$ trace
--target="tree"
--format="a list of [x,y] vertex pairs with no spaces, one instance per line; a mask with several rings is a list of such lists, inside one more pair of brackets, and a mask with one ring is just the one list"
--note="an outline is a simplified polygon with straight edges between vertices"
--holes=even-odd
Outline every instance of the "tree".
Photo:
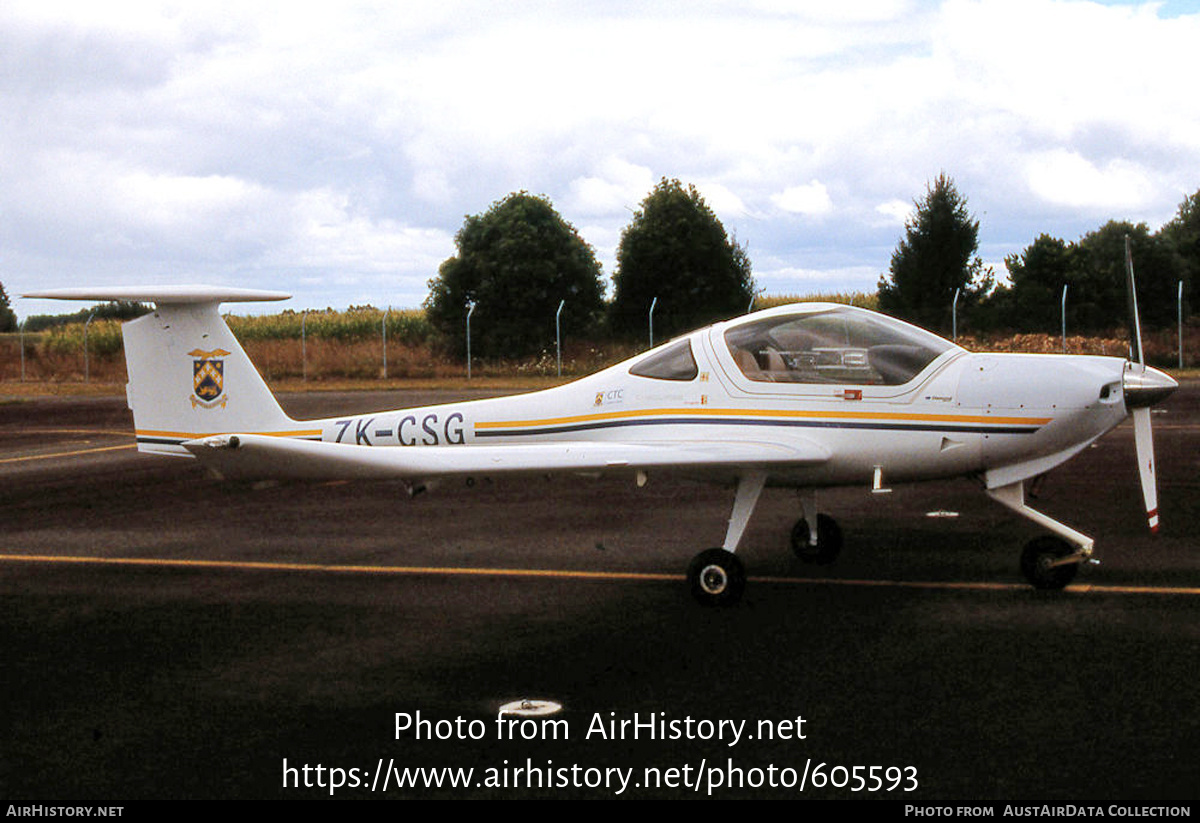
[[[1184,280],[1184,316],[1190,315],[1190,298],[1192,286],[1200,280],[1200,190],[1184,199],[1180,205],[1175,217],[1160,229],[1158,236],[1170,243],[1179,257],[1182,274],[1180,279]],[[1178,296],[1178,281],[1176,287],[1176,300]]]
[[5,291],[2,283],[0,283],[0,333],[15,331],[18,326],[15,314],[11,308],[9,299]]
[[1169,239],[1175,246],[1178,253],[1183,257],[1190,272],[1200,269],[1200,190],[1186,197],[1180,205],[1174,218],[1160,229],[1159,235]]
[[680,181],[663,179],[647,197],[622,234],[617,254],[618,269],[613,278],[615,291],[609,319],[616,333],[631,336],[645,334],[651,303],[658,297],[654,318],[656,337],[663,339],[746,311],[754,291],[750,260],[744,248],[728,238],[725,229],[693,185],[685,188]]
[[991,273],[977,256],[979,223],[968,211],[966,198],[959,194],[951,178],[943,173],[928,187],[924,200],[913,202],[917,210],[906,224],[905,235],[892,255],[889,278],[881,277],[878,285],[881,310],[932,329],[948,330],[951,325],[951,307],[956,290],[962,289],[959,301],[960,310],[972,306],[990,290],[993,284]]
[[1058,328],[1061,318],[1062,287],[1067,285],[1067,327],[1074,332],[1110,332],[1127,324],[1128,317],[1125,254],[1125,237],[1130,238],[1138,288],[1139,308],[1144,328],[1168,326],[1174,320],[1177,282],[1189,276],[1185,257],[1179,252],[1180,234],[1172,234],[1171,223],[1153,236],[1146,225],[1113,220],[1072,244],[1043,234],[1020,254],[1005,258],[1012,285],[1010,289],[998,288],[988,300],[1008,327],[1024,331],[1045,331]]
[[1079,261],[1076,278],[1080,285],[1081,314],[1079,320],[1084,329],[1096,331],[1115,328],[1126,324],[1128,317],[1125,254],[1125,237],[1130,238],[1137,284],[1139,309],[1143,327],[1150,328],[1172,325],[1175,317],[1176,284],[1183,274],[1183,264],[1172,243],[1158,235],[1151,235],[1145,223],[1135,224],[1114,220],[1081,238],[1077,245]]
[[[1068,309],[1074,314],[1079,297],[1078,266],[1078,253],[1075,245],[1043,233],[1021,253],[1006,257],[1005,262],[1012,285],[1010,289],[997,289],[988,302],[1006,300],[1007,305],[998,321],[1009,328],[1025,332],[1044,331],[1057,328],[1061,320],[1062,288],[1068,286]],[[1072,286],[1075,290],[1075,303],[1070,302]]]
[[137,318],[152,311],[152,305],[129,301],[112,301],[83,308],[71,313],[51,315],[32,315],[26,318],[25,331],[35,332],[76,323],[84,323],[91,317],[96,320],[111,319],[123,321]]
[[425,302],[428,318],[458,354],[465,354],[467,303],[476,304],[471,319],[472,352],[486,357],[520,357],[554,344],[554,319],[561,300],[565,300],[561,320],[563,328],[573,333],[585,333],[597,323],[603,310],[603,287],[594,251],[560,215],[547,198],[522,191],[510,194],[481,215],[468,216],[456,236],[457,255],[442,262],[437,277],[429,281],[430,293]]

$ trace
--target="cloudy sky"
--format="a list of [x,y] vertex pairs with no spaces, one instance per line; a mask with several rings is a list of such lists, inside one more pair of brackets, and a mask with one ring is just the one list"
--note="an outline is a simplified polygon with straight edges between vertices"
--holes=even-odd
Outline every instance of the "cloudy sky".
[[[202,282],[290,291],[292,307],[418,306],[464,219],[517,189],[546,195],[594,248],[610,278],[621,230],[659,178],[695,183],[738,241],[748,245],[759,289],[770,294],[873,289],[900,237],[913,201],[942,170],[951,176],[981,222],[981,255],[1001,273],[1003,256],[1023,249],[1044,231],[1071,241],[1115,217],[1161,225],[1200,184],[1200,97],[1192,88],[1200,29],[1200,2],[1077,2],[1073,0],[853,0],[521,2],[70,2],[3,0],[0,10],[0,279],[9,294],[57,286]],[[65,309],[49,301],[13,300],[20,316]]]

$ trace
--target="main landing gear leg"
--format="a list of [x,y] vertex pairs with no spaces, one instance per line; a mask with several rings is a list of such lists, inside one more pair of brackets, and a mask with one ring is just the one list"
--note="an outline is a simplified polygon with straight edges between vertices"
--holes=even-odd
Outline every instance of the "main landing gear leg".
[[[803,516],[794,524],[791,535],[791,547],[796,556],[806,563],[825,565],[833,563],[842,548],[843,540],[840,528],[832,517],[817,512],[816,494],[815,490],[807,489],[799,493]],[[811,527],[815,522],[816,528]]]
[[741,541],[766,481],[766,473],[757,471],[748,473],[739,479],[734,504],[723,547],[710,549],[700,552],[689,565],[687,576],[693,596],[702,604],[712,606],[731,606],[740,600],[745,584],[745,574],[743,565],[735,553]]
[[1053,532],[1033,540],[1024,547],[1020,563],[1022,574],[1030,584],[1039,589],[1061,589],[1073,580],[1081,563],[1090,560],[1093,552],[1094,540],[1035,510],[1025,504],[1024,483],[1020,481],[993,489],[987,489],[988,495],[1019,514]]

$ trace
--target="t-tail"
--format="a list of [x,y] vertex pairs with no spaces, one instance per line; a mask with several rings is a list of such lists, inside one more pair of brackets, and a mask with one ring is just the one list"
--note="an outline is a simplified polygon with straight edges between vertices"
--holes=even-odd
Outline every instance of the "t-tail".
[[149,287],[145,288],[62,289],[28,293],[24,297],[103,301],[129,301],[155,303],[155,311],[122,325],[128,374],[127,399],[133,414],[139,451],[191,457],[181,443],[214,434],[249,433],[296,437],[319,436],[320,432],[303,431],[301,425],[286,415],[220,314],[219,307],[222,302],[285,300],[291,296],[282,292],[202,286]]

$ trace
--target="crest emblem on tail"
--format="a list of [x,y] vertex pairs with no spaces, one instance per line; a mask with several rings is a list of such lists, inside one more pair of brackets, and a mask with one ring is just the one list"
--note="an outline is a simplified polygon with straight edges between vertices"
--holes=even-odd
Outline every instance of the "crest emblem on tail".
[[224,392],[224,357],[231,353],[223,349],[217,349],[210,351],[195,349],[188,353],[193,359],[193,395],[190,399],[193,407],[212,408],[220,407],[224,408],[228,399]]

